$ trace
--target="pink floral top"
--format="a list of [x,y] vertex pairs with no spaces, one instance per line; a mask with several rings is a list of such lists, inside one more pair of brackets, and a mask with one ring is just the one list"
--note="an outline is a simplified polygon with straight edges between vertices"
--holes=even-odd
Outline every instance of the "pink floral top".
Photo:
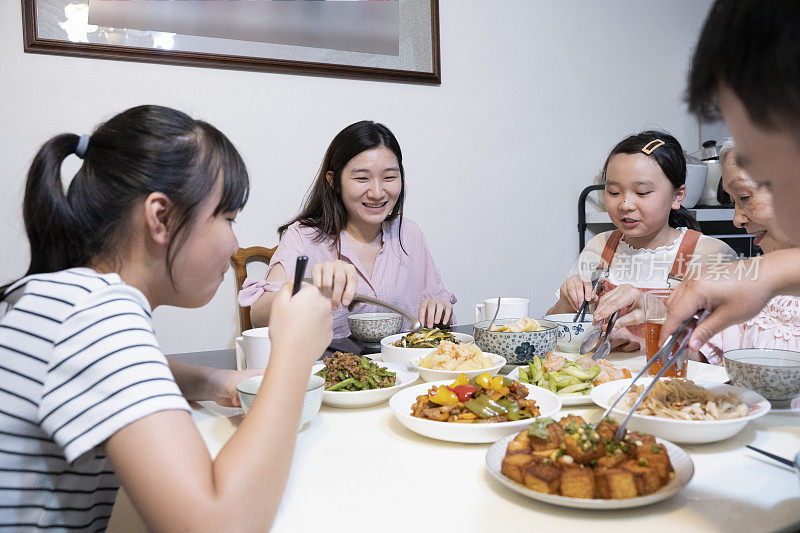
[[[399,220],[382,223],[382,245],[370,277],[342,234],[340,237],[341,256],[337,258],[337,251],[331,238],[316,243],[317,230],[296,222],[289,226],[271,260],[267,276],[275,265],[282,264],[288,279],[293,279],[296,258],[301,255],[309,256],[308,273],[314,264],[340,259],[354,265],[359,277],[358,292],[394,304],[416,317],[423,299],[434,298],[456,304],[457,298],[444,287],[439,271],[428,249],[424,235],[418,225],[407,217],[402,219],[402,246]],[[278,291],[282,283],[254,279],[247,277],[238,296],[240,306],[250,306],[266,291]],[[347,318],[350,313],[347,309],[340,307],[333,311],[333,338],[347,337],[350,333]],[[360,304],[354,309],[354,313],[387,311],[372,305]]]
[[756,316],[744,323],[732,326],[715,335],[701,350],[710,363],[718,365],[723,365],[722,354],[727,351],[743,348],[767,348],[800,351],[800,297],[782,296],[776,297],[769,301],[766,307]]

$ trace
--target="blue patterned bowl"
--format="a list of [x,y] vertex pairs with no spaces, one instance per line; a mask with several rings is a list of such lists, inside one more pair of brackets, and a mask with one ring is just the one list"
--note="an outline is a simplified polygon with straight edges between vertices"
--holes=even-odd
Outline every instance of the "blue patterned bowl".
[[[557,339],[557,324],[548,320],[538,320],[539,324],[548,329],[532,332],[508,332],[488,331],[489,321],[478,322],[474,326],[474,332],[475,342],[481,350],[497,354],[506,358],[509,364],[525,364],[532,361],[534,357],[546,358],[547,354],[554,349]],[[494,325],[502,325],[517,322],[517,318],[497,319]]]
[[577,323],[571,320],[575,317],[574,313],[569,313],[565,314],[558,314],[548,315],[544,317],[547,320],[554,322],[558,325],[557,344],[558,350],[570,353],[580,353],[580,347],[588,333],[599,328],[592,325],[592,314],[587,314],[583,322]]

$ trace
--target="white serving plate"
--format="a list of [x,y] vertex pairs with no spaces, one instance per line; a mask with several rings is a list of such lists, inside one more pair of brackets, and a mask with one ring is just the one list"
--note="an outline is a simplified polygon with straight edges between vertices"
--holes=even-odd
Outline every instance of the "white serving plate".
[[489,368],[476,370],[462,371],[453,371],[423,368],[419,366],[422,359],[427,356],[420,355],[415,357],[409,362],[409,366],[415,369],[423,380],[427,382],[446,380],[455,380],[459,375],[463,374],[468,378],[476,377],[485,372],[489,373],[491,376],[495,376],[506,363],[506,359],[499,355],[487,352],[483,352],[484,355],[491,358],[493,362],[493,366]]
[[[384,402],[401,389],[416,382],[419,376],[417,372],[409,370],[405,364],[378,362],[378,365],[396,373],[396,386],[362,391],[323,391],[322,402],[327,405],[343,408],[356,408],[372,406]],[[324,367],[324,363],[317,363],[312,368],[313,375]]]
[[[695,384],[718,394],[735,393],[749,408],[749,414],[744,417],[726,420],[700,421],[679,420],[636,414],[632,415],[627,425],[628,430],[639,431],[676,442],[696,444],[720,441],[731,437],[743,429],[749,421],[759,418],[767,414],[771,408],[770,402],[757,393],[740,387],[707,381],[693,380]],[[605,409],[613,403],[613,397],[629,385],[633,379],[624,379],[603,384],[592,389],[591,398],[594,403]],[[619,423],[628,412],[616,406],[613,412],[617,414],[615,418]],[[637,384],[648,385],[653,378],[641,378]]]
[[[436,439],[454,442],[471,443],[486,443],[493,442],[504,436],[527,427],[535,419],[494,423],[479,423],[471,424],[442,422],[415,417],[410,414],[412,406],[416,401],[418,396],[426,394],[432,386],[451,385],[453,380],[442,381],[418,384],[399,391],[390,400],[389,405],[394,414],[401,423],[409,429],[421,435]],[[529,391],[527,398],[535,400],[540,411],[540,417],[551,417],[561,409],[561,400],[552,392],[543,388],[529,385],[524,385]]]
[[[569,407],[587,405],[594,405],[590,393],[594,387],[591,387],[586,395],[576,396],[558,396],[562,399],[562,406]],[[519,370],[520,366],[517,366],[509,372],[508,377],[517,381],[519,381]],[[612,365],[619,369],[626,368],[626,366],[620,362],[613,362]],[[567,354],[573,357],[567,357],[567,360],[574,361],[576,357],[572,354]],[[634,376],[639,371],[632,372]]]
[[[409,363],[414,357],[427,355],[431,352],[436,350],[436,348],[403,348],[390,345],[408,334],[408,332],[387,336],[381,340],[380,344],[382,359],[388,362],[405,363]],[[461,342],[469,344],[474,343],[474,337],[470,335],[461,333],[453,332],[453,336]]]
[[592,499],[576,498],[550,494],[534,491],[501,474],[502,461],[506,453],[508,443],[515,438],[516,433],[505,437],[494,443],[486,453],[486,465],[491,475],[497,480],[508,488],[529,498],[551,504],[567,507],[584,509],[605,510],[612,510],[639,507],[649,505],[666,499],[674,495],[687,485],[694,475],[694,466],[690,456],[678,446],[668,441],[656,438],[657,442],[665,446],[676,475],[663,487],[654,493],[633,498],[623,499]]

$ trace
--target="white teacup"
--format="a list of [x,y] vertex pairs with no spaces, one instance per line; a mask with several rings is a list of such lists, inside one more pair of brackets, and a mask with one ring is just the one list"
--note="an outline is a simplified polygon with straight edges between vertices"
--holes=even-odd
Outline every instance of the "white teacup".
[[242,370],[252,368],[266,368],[268,363],[271,349],[271,344],[268,327],[262,327],[243,331],[242,336],[235,338],[236,348],[236,355],[237,369]]
[[[530,300],[522,298],[500,298],[500,308],[497,314],[497,319],[508,318],[522,318],[528,316]],[[497,309],[498,298],[486,299],[483,303],[475,305],[475,323],[492,319]]]

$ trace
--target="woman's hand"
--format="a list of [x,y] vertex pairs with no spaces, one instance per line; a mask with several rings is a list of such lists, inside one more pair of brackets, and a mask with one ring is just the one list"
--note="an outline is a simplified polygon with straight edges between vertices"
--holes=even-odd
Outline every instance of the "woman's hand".
[[585,301],[595,302],[599,299],[592,288],[592,283],[588,281],[584,281],[579,275],[575,274],[566,279],[560,289],[560,301],[568,305],[573,311],[577,311]]
[[271,310],[269,335],[272,344],[271,357],[277,354],[286,354],[291,357],[302,356],[307,357],[310,364],[316,361],[330,344],[332,337],[332,321],[329,302],[316,287],[303,282],[300,290],[295,295],[291,295],[292,283],[285,283],[277,294]]
[[330,299],[332,309],[336,309],[339,305],[348,306],[352,301],[358,287],[358,276],[354,265],[343,261],[338,260],[333,262],[318,263],[312,267],[311,276],[314,284],[324,295]]
[[451,319],[453,307],[451,302],[432,298],[423,300],[419,309],[419,320],[422,325],[427,328],[431,328],[438,324],[448,325]]
[[616,323],[609,337],[609,341],[611,345],[611,350],[619,352],[632,352],[639,351],[642,347],[642,339],[633,334],[625,327],[617,327]]
[[593,314],[593,322],[595,325],[605,321],[615,312],[619,310],[624,312],[614,324],[621,327],[630,325],[641,324],[645,322],[644,307],[644,293],[629,284],[623,284],[604,294],[599,300]]

